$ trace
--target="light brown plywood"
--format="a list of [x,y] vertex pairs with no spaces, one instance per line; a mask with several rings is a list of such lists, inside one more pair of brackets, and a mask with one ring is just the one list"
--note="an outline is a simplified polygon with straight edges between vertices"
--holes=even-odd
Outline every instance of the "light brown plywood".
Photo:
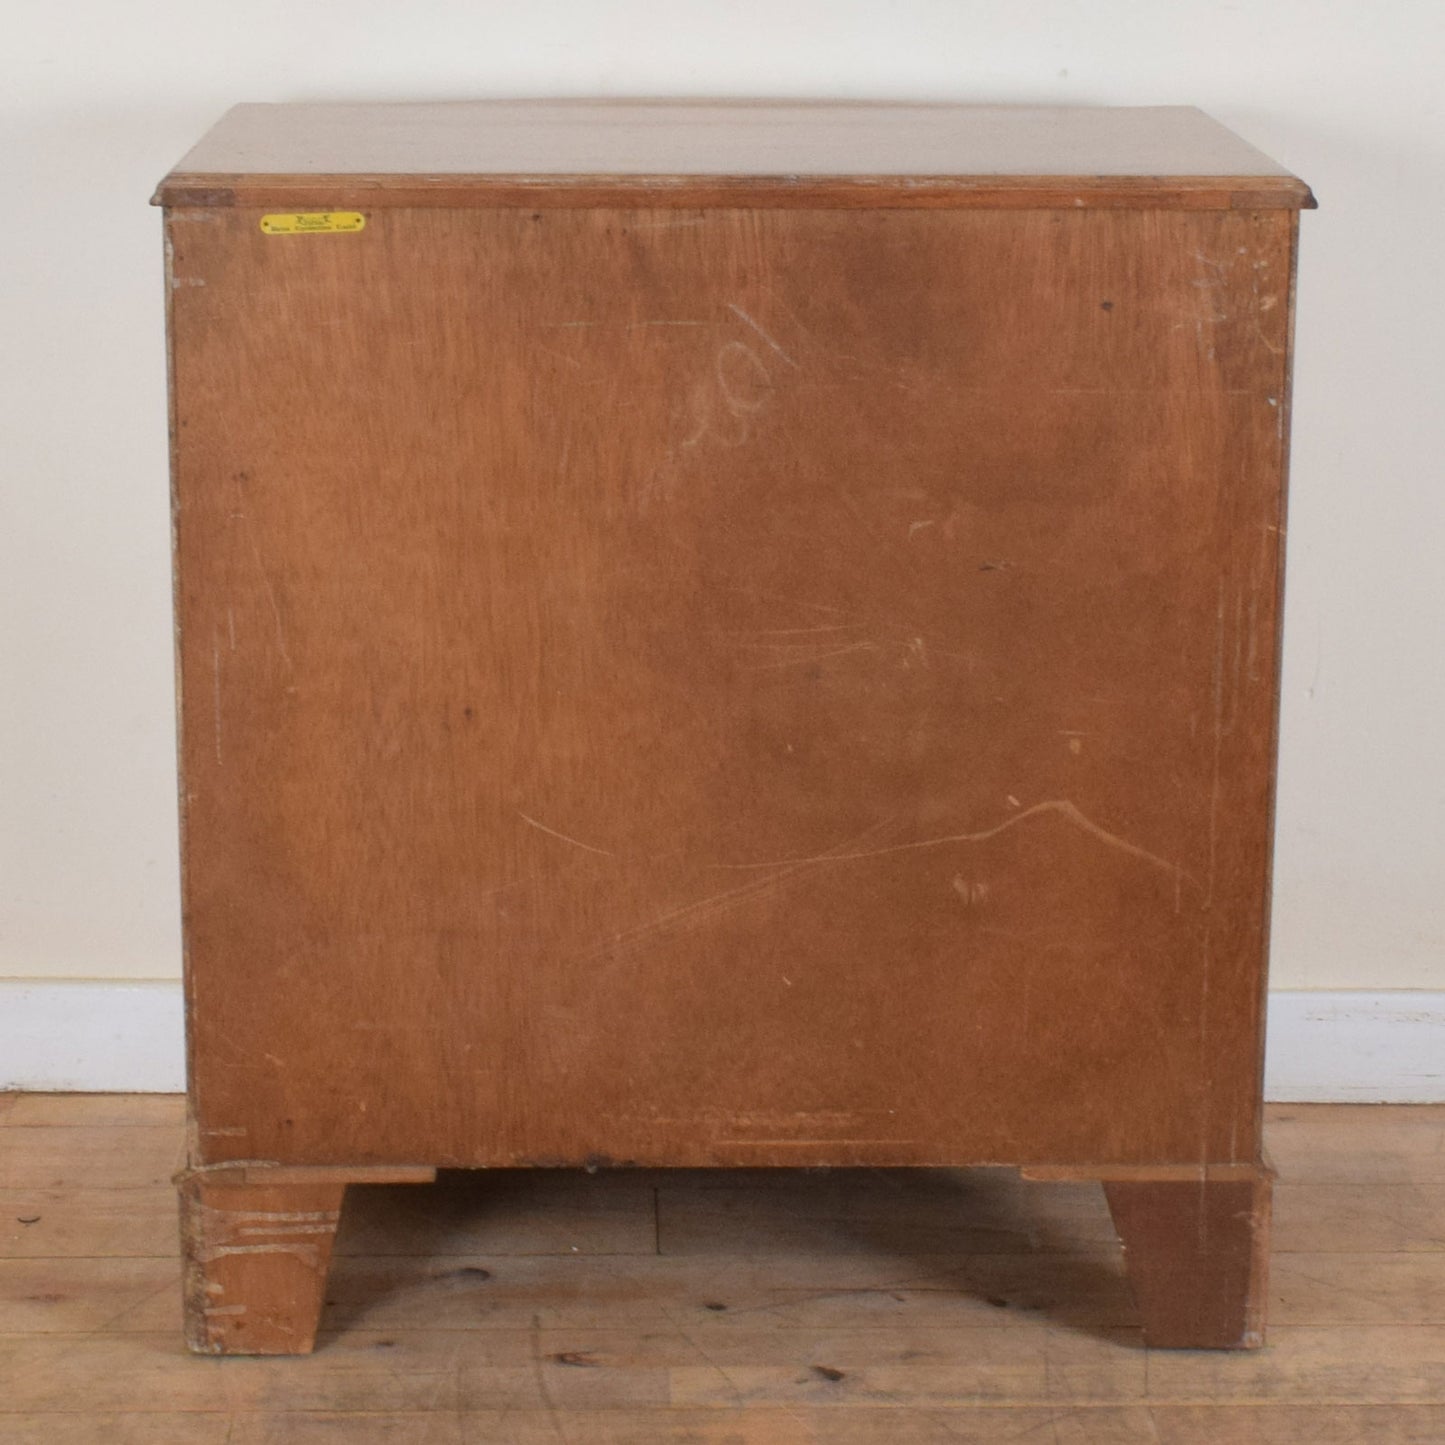
[[[383,212],[361,236],[266,238],[247,212],[174,215],[181,635],[193,1057],[205,1162],[513,1164],[603,1157],[645,1163],[1225,1162],[1252,1158],[1275,650],[1287,221],[1229,214],[725,213],[679,228],[650,213]],[[1063,1093],[1082,1110],[1039,1110],[1034,1098]],[[1050,348],[1066,316],[1079,344]]]

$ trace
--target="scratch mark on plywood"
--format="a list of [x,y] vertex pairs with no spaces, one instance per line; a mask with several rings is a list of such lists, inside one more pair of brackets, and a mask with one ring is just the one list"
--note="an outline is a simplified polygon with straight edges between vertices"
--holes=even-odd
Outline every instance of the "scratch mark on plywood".
[[651,319],[627,322],[623,321],[577,319],[558,322],[545,322],[539,324],[546,328],[569,329],[619,328],[629,330],[662,327],[698,327],[710,325],[707,321],[694,319]]
[[1106,846],[1147,863],[1177,880],[1186,876],[1179,865],[1113,833],[1091,820],[1072,801],[1060,799],[1037,803],[986,829],[891,845],[887,847],[850,853],[821,854],[812,857],[779,859],[771,861],[713,865],[722,868],[741,870],[783,868],[871,860],[909,852],[950,845],[980,843],[994,838],[1029,819],[1049,814],[1058,815]]
[[[768,893],[794,876],[806,872],[806,864],[801,863],[792,866],[782,865],[769,876],[669,909],[647,922],[613,935],[599,948],[585,956],[580,962],[590,962],[605,955],[625,956],[650,934],[667,927],[695,926],[752,898]],[[849,848],[894,826],[898,820],[894,817],[872,826],[836,845],[839,850]],[[729,865],[709,865],[714,869]]]
[[798,363],[751,315],[738,305],[730,303],[728,309],[756,333],[764,343],[780,357],[786,365],[796,370],[800,369]]
[[645,923],[612,935],[602,947],[587,955],[581,962],[589,962],[606,954],[624,956],[635,948],[641,939],[661,929],[672,926],[695,925],[748,899],[767,892],[802,868],[784,870],[772,876],[696,900],[666,911]]
[[[1211,1060],[1209,1006],[1215,922],[1213,904],[1217,873],[1218,815],[1222,776],[1222,748],[1224,729],[1224,691],[1226,607],[1225,580],[1220,578],[1216,612],[1216,643],[1213,667],[1213,748],[1208,825],[1207,879],[1201,945],[1198,1049],[1200,1077],[1205,1077]],[[1201,1162],[1208,1161],[1210,1151],[1212,1103],[1211,1093],[1206,1089],[1202,1099],[1199,1142]],[[1206,1221],[1201,1197],[1200,1226],[1202,1243]]]
[[[851,630],[852,624],[831,624],[815,627],[766,629],[760,630],[733,631],[722,634],[727,636],[748,637],[792,636]],[[764,646],[764,644],[739,643],[738,646]]]
[[254,533],[250,531],[248,524],[247,534],[266,593],[275,624],[278,647],[283,660],[289,669],[293,665],[286,641],[285,630],[277,595]]
[[1284,356],[1285,348],[1270,340],[1264,332],[1259,322],[1255,321],[1253,327],[1256,336],[1268,351],[1277,356]]
[[221,665],[219,643],[213,640],[213,698],[215,759],[218,767],[223,766],[222,745]]
[[769,670],[804,664],[812,664],[841,657],[861,651],[878,651],[880,645],[874,642],[863,641],[839,648],[820,652],[811,651],[776,661],[758,664],[746,670]]
[[[826,629],[835,631],[878,629],[904,633],[903,637],[883,640],[878,646],[904,648],[926,664],[931,656],[945,657],[964,663],[972,673],[979,659],[976,653],[958,651],[942,644],[954,643],[958,640],[946,634],[927,632],[920,636],[916,624],[910,621],[854,613],[841,608],[762,590],[733,586],[725,590],[756,601],[774,601],[811,612],[853,620]],[[749,630],[731,635],[766,637],[826,630],[820,628],[782,628],[767,630]],[[756,648],[760,645],[738,642],[736,646]]]
[[517,816],[530,826],[552,837],[595,855],[609,857],[617,856],[612,851],[593,846],[550,827],[519,810]]
[[630,224],[631,229],[667,229],[685,227],[694,227],[705,224],[706,217],[701,215],[676,218],[666,217],[634,219]]
[[1213,668],[1213,745],[1210,788],[1206,908],[1212,905],[1216,874],[1218,816],[1222,769],[1222,746],[1224,722],[1225,616],[1225,584],[1221,579],[1218,590],[1216,625],[1216,644]]
[[912,1139],[900,1139],[895,1136],[864,1138],[829,1136],[810,1138],[781,1137],[774,1135],[754,1137],[744,1137],[729,1135],[725,1141],[730,1145],[774,1148],[832,1146],[851,1147],[878,1146],[905,1146],[918,1144],[923,1141]]
[[1258,644],[1259,638],[1258,615],[1259,592],[1257,586],[1251,590],[1248,604],[1247,629],[1247,644],[1245,658],[1245,679],[1252,684],[1258,682],[1257,667]]
[[854,615],[839,607],[805,600],[774,592],[738,586],[730,586],[723,590],[754,600],[779,602],[806,610],[836,616],[848,617]]
[[749,438],[750,430],[747,418],[761,410],[767,401],[766,395],[753,397],[741,394],[728,375],[732,358],[742,358],[764,392],[772,386],[772,378],[764,362],[745,342],[729,341],[719,350],[714,363],[714,372],[718,389],[729,412],[742,423],[741,440],[734,445],[740,445]]

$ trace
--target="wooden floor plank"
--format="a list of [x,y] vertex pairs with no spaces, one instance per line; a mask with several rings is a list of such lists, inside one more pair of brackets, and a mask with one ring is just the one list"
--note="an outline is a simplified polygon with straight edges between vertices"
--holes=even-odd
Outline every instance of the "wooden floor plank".
[[1367,1134],[1374,1136],[1381,1130],[1401,1126],[1412,1128],[1445,1128],[1445,1104],[1422,1104],[1270,1103],[1265,1106],[1266,1129],[1272,1131],[1283,1123],[1293,1123],[1314,1130],[1317,1137],[1333,1136],[1360,1139]]
[[0,1258],[178,1257],[178,1232],[176,1193],[170,1184],[148,1188],[34,1189],[0,1190]]
[[[242,1437],[232,1416],[219,1412],[204,1414],[193,1412],[101,1413],[80,1411],[65,1413],[0,1413],[0,1445],[237,1445]],[[254,1441],[280,1442],[301,1437],[278,1433],[287,1428],[278,1417],[258,1417],[263,1430],[276,1429],[276,1434],[251,1436]],[[428,1437],[420,1435],[414,1437],[419,1445]],[[398,1435],[393,1438],[400,1443],[406,1437]],[[352,1438],[363,1442],[365,1434]]]
[[1274,1323],[1322,1326],[1376,1323],[1445,1325],[1445,1250],[1433,1252],[1389,1253],[1276,1253],[1270,1267],[1270,1318]]
[[179,1259],[148,1258],[42,1259],[0,1259],[0,1334],[111,1333],[180,1331],[181,1274]]
[[678,1408],[596,1411],[502,1410],[489,1412],[190,1412],[0,1415],[0,1445],[338,1445],[947,1445],[1230,1445],[1438,1445],[1445,1437],[1445,1406],[1328,1407],[1310,1406],[1094,1407],[1086,1408],[974,1407],[923,1411],[836,1407],[823,1408],[704,1410]]
[[174,1335],[30,1335],[0,1338],[0,1372],[9,1382],[7,1403],[13,1411],[145,1411],[163,1400],[171,1410],[451,1410],[659,1408],[674,1405],[717,1408],[859,1405],[893,1408],[974,1405],[983,1402],[1042,1406],[1137,1402],[1145,1396],[1145,1357],[1136,1330],[1090,1334],[1051,1331],[1045,1324],[1002,1331],[890,1328],[773,1331],[720,1328],[705,1324],[661,1330],[349,1331],[326,1335],[304,1364],[288,1357],[210,1359],[185,1356]]
[[576,1411],[516,1409],[481,1412],[345,1412],[112,1414],[99,1417],[35,1415],[0,1417],[0,1445],[93,1445],[97,1440],[109,1445],[948,1445],[1041,1445],[1158,1445],[1160,1438],[1145,1409],[1092,1408],[1083,1410],[981,1407],[928,1411],[831,1406],[824,1408],[698,1410],[678,1407]]
[[130,1128],[135,1127],[168,1127],[179,1131],[184,1126],[185,1098],[180,1094],[82,1094],[25,1093],[8,1096],[14,1103],[8,1114],[0,1102],[0,1123],[17,1126]]
[[1445,1405],[1326,1406],[1314,1405],[1260,1406],[1207,1406],[1152,1407],[1158,1445],[1436,1445],[1445,1440]]
[[480,1380],[492,1396],[503,1390],[536,1395],[532,1339],[501,1332],[415,1332],[394,1336],[358,1331],[327,1340],[314,1356],[304,1357],[204,1357],[187,1354],[178,1333],[157,1334],[25,1335],[0,1338],[0,1378],[6,1379],[6,1406],[13,1412],[141,1413],[161,1408],[171,1412],[258,1411],[424,1411],[463,1408],[459,1390]]
[[318,1354],[306,1360],[196,1359],[181,1349],[174,1193],[183,1107],[175,1096],[9,1096],[0,1108],[0,1444],[313,1445],[378,1441],[385,1445],[662,1445],[874,1445],[1015,1440],[1063,1445],[1420,1445],[1445,1441],[1445,1109],[1271,1107],[1267,1129],[1279,1169],[1269,1348],[1247,1356],[1143,1351],[1102,1193],[1096,1185],[1027,1183],[1008,1171],[485,1172],[443,1176],[437,1185],[350,1190]]
[[1311,1252],[1397,1252],[1438,1251],[1445,1248],[1445,1185],[1413,1184],[1296,1184],[1282,1180],[1275,1189],[1272,1247],[1276,1253]]
[[89,1259],[93,1257],[124,1256],[174,1259],[178,1254],[179,1226],[176,1220],[176,1191],[168,1185],[153,1189],[0,1189],[0,1259]]
[[1333,1327],[1277,1326],[1271,1330],[1269,1349],[1241,1354],[1151,1351],[1149,1398],[1156,1403],[1239,1404],[1445,1404],[1445,1326],[1357,1326]]
[[1282,1178],[1294,1183],[1445,1183],[1445,1106],[1346,1106],[1274,1105],[1268,1110],[1265,1133],[1266,1146]]
[[71,1126],[41,1125],[30,1127],[6,1127],[0,1131],[0,1191],[19,1189],[153,1188],[168,1185],[184,1161],[182,1130],[173,1124],[127,1127],[88,1124]]

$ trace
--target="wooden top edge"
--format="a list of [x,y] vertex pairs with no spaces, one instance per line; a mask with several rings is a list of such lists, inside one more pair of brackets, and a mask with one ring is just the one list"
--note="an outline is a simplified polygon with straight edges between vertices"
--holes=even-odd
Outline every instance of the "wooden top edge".
[[347,207],[605,207],[730,208],[768,207],[1071,208],[1310,209],[1318,205],[1308,185],[1292,175],[828,175],[446,174],[376,173],[197,173],[176,171],[164,178],[150,204],[171,207],[307,206],[322,209]]
[[231,108],[173,169],[157,193],[162,203],[241,204],[278,192],[303,193],[336,208],[339,197],[365,191],[373,204],[410,204],[439,190],[457,205],[525,204],[543,192],[557,205],[608,205],[622,192],[681,198],[661,204],[869,204],[874,205],[1071,204],[1075,192],[1087,197],[1078,204],[1153,204],[1162,190],[1187,191],[1191,204],[1233,205],[1203,196],[1239,190],[1281,206],[1307,205],[1308,190],[1282,166],[1202,111],[1190,106],[1136,107],[1003,106],[888,102],[574,99],[363,104],[243,104]]

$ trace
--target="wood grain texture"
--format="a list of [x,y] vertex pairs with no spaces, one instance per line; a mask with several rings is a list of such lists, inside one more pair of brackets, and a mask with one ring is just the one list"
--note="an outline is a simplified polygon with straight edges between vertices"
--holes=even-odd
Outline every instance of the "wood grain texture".
[[[67,1140],[23,1156],[32,1128],[0,1122],[0,1148],[21,1191],[54,1173],[69,1180],[58,1199],[79,1220],[87,1195],[127,1195],[152,1214],[156,1240],[145,1259],[116,1257],[103,1224],[70,1240],[71,1256],[0,1259],[0,1443],[66,1445],[327,1445],[375,1440],[392,1445],[735,1442],[864,1445],[1056,1439],[1074,1445],[1434,1445],[1445,1433],[1441,1251],[1395,1251],[1377,1228],[1377,1252],[1361,1251],[1359,1229],[1330,1203],[1343,1190],[1364,1190],[1390,1159],[1408,1163],[1445,1122],[1445,1109],[1273,1108],[1265,1125],[1272,1154],[1328,1157],[1330,1180],[1283,1168],[1281,1192],[1316,1233],[1319,1251],[1274,1253],[1272,1348],[1255,1355],[1168,1354],[1143,1349],[1117,1246],[1093,1235],[1105,1207],[1100,1190],[1081,1184],[1019,1185],[985,1170],[965,1202],[929,1171],[868,1171],[849,1181],[821,1171],[571,1173],[556,1170],[442,1178],[436,1185],[352,1190],[346,1227],[367,1252],[337,1256],[319,1350],[311,1360],[186,1358],[179,1343],[173,1194],[126,1186],[121,1149],[97,1149],[100,1120],[123,1143],[176,1104],[122,1099],[48,1098],[17,1101]],[[664,1231],[612,1239],[616,1257],[576,1257],[559,1219],[570,1215],[580,1243],[601,1215],[625,1209],[650,1218],[656,1188]],[[480,1243],[472,1254],[414,1254],[413,1229],[426,1204],[394,1215],[388,1200],[430,1193],[453,1222],[449,1248]],[[847,1220],[828,1225],[841,1202],[867,1198],[878,1221],[871,1250],[848,1247]],[[732,1226],[709,1253],[667,1254],[668,1240],[702,1239],[717,1218],[716,1197],[732,1199]],[[815,1224],[808,1248],[784,1249],[777,1234],[790,1214]],[[1437,1209],[1437,1245],[1445,1212],[1445,1182],[1412,1186]],[[1011,1225],[1011,1253],[997,1253],[989,1229]],[[953,1249],[928,1255],[917,1247],[952,1231]],[[899,1226],[882,1233],[883,1201],[891,1196]],[[750,1240],[775,1242],[757,1257]]]
[[359,235],[265,237],[250,211],[171,213],[190,1007],[200,1162],[480,1165],[605,1160],[671,1164],[1046,1163],[1166,1165],[1255,1161],[1292,223],[1281,213],[382,211]]
[[[50,1189],[16,1188],[0,1190],[0,1258],[40,1258],[71,1257],[100,1253],[115,1257],[175,1257],[177,1237],[176,1192],[170,1183],[148,1189],[91,1187]],[[94,1180],[99,1176],[93,1171],[87,1178]]]
[[0,1416],[0,1443],[30,1445],[41,1429],[50,1445],[89,1445],[98,1437],[118,1445],[349,1445],[362,1441],[399,1445],[557,1445],[558,1439],[578,1445],[879,1445],[997,1445],[1001,1442],[1047,1440],[1053,1445],[1300,1445],[1435,1445],[1445,1432],[1445,1406],[1326,1407],[1172,1406],[1166,1404],[1130,1407],[968,1407],[911,1412],[896,1408],[825,1406],[699,1410],[672,1408],[633,1411],[517,1409],[482,1412],[323,1411],[217,1414],[174,1413],[72,1418],[50,1415]]
[[1308,187],[1254,148],[1192,107],[1115,108],[1005,107],[867,103],[502,101],[443,104],[357,105],[244,105],[233,108],[160,185],[156,200],[168,205],[267,205],[309,196],[319,207],[366,205],[873,207],[959,206],[1260,208],[1313,206]]
[[102,1128],[106,1129],[164,1127],[172,1132],[163,1148],[169,1148],[185,1118],[185,1097],[177,1094],[87,1094],[24,1093],[0,1095],[0,1123],[15,1127],[76,1128]]
[[1254,1180],[1132,1182],[1106,1181],[1103,1187],[1121,1240],[1147,1344],[1162,1348],[1256,1349],[1263,1343],[1268,1268],[1271,1196],[1270,1175],[1263,1173]]
[[[1279,1105],[1270,1114],[1269,1149],[1283,1176],[1297,1183],[1324,1182],[1360,1187],[1372,1184],[1445,1184],[1445,1114],[1435,1110],[1396,1105],[1331,1105],[1328,1116],[1321,1112],[1323,1106]],[[1339,1121],[1335,1129],[1321,1130],[1321,1120]]]

